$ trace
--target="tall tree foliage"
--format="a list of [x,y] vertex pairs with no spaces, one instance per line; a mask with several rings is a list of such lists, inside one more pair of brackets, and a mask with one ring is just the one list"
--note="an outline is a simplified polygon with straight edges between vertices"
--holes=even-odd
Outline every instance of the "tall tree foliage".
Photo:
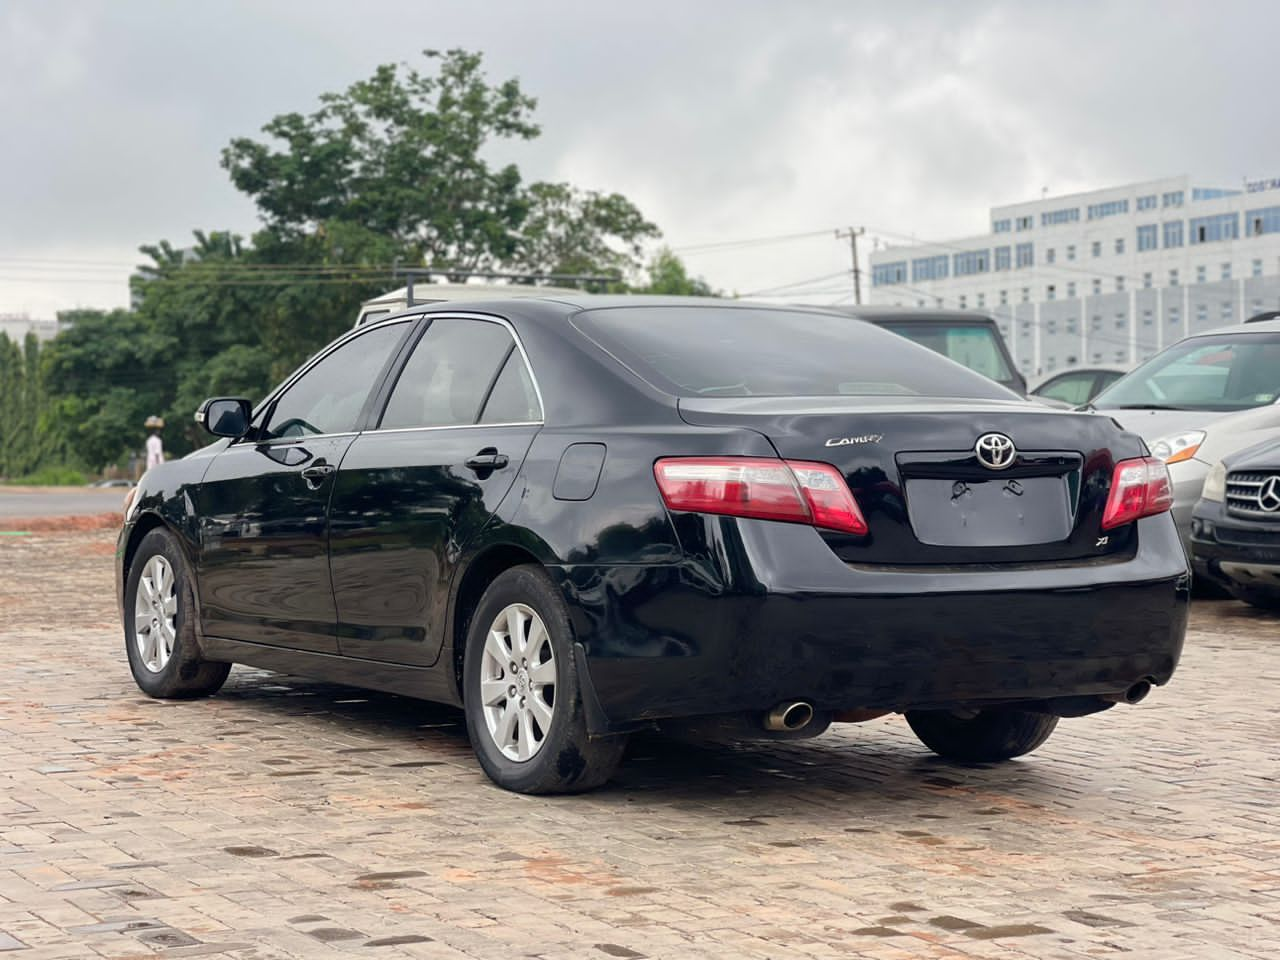
[[[234,185],[255,201],[262,226],[248,242],[230,233],[195,231],[193,245],[180,250],[166,240],[141,248],[148,260],[133,281],[137,308],[131,311],[81,311],[63,316],[72,323],[46,350],[38,372],[51,391],[43,421],[57,439],[45,453],[94,470],[141,444],[145,417],[158,413],[167,419],[166,448],[181,455],[202,442],[190,417],[196,405],[211,393],[261,398],[273,384],[353,321],[361,302],[392,286],[391,266],[425,266],[444,270],[608,274],[629,278],[642,274],[644,245],[661,234],[625,196],[558,183],[525,182],[516,163],[494,164],[489,153],[496,144],[531,140],[541,133],[533,118],[536,103],[514,79],[490,83],[478,53],[426,51],[427,69],[388,64],[341,92],[323,94],[315,111],[282,113],[263,126],[264,138],[236,137],[220,157]],[[649,266],[654,292],[708,293],[668,250]],[[6,370],[13,365],[13,346],[0,351],[0,399],[12,390]]]

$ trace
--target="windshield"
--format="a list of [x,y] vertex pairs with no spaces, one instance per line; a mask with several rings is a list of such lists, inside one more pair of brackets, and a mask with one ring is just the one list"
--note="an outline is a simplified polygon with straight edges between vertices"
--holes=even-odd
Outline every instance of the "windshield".
[[896,395],[1009,400],[1017,397],[992,381],[874,325],[847,316],[776,309],[712,306],[606,308],[586,311],[574,317],[574,325],[653,387],[676,396],[775,396]]
[[1280,394],[1280,334],[1244,334],[1228,333],[1188,339],[1172,346],[1118,381],[1095,399],[1093,406],[1100,409],[1136,408],[1217,411],[1236,411],[1273,403]]
[[927,347],[993,380],[1006,384],[1013,383],[1013,377],[992,328],[984,325],[964,324],[877,322],[878,325],[923,346]]

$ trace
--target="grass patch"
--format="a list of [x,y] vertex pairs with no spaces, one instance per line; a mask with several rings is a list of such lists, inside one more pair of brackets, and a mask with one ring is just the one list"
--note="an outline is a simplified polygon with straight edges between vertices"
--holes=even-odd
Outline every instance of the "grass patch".
[[86,475],[82,472],[69,467],[57,466],[51,466],[42,468],[25,476],[11,478],[8,482],[13,485],[34,486],[83,486],[87,481]]

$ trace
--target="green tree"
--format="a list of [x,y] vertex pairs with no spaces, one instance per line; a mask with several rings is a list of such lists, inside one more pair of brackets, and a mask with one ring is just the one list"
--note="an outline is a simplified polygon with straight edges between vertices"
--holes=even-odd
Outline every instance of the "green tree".
[[691,277],[683,261],[667,247],[662,247],[648,264],[648,282],[637,288],[633,292],[651,294],[695,296],[720,296],[702,277]]
[[623,276],[639,264],[644,242],[661,236],[658,227],[644,218],[636,206],[621,194],[579,190],[566,183],[535,183],[529,187],[530,211],[523,228],[517,263],[522,270],[535,273],[613,274]]
[[529,206],[518,168],[512,163],[495,169],[482,157],[482,150],[492,139],[532,139],[541,132],[531,118],[536,102],[512,79],[490,86],[481,69],[481,55],[460,50],[428,51],[424,54],[438,68],[434,74],[391,64],[379,66],[371,78],[351,85],[345,92],[323,94],[320,108],[310,114],[288,113],[275,117],[262,130],[282,147],[237,137],[224,152],[222,161],[236,187],[256,201],[268,229],[283,239],[305,237],[334,222],[395,242],[405,261],[466,269],[491,268],[511,260],[520,242],[518,230]]
[[59,437],[73,462],[94,471],[114,462],[130,450],[141,448],[144,418],[165,409],[173,381],[169,358],[174,351],[174,340],[157,332],[146,314],[120,309],[111,311],[85,310],[66,311],[58,316],[66,327],[42,350],[41,369],[50,389],[44,420],[45,428]]

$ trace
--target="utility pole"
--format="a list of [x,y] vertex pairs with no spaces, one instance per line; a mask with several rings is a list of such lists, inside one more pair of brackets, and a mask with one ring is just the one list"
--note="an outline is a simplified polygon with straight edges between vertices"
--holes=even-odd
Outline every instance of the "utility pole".
[[861,227],[855,229],[851,226],[845,230],[835,230],[835,236],[838,240],[846,238],[850,239],[854,288],[855,304],[861,305],[861,287],[860,280],[861,274],[858,257],[857,244],[858,237],[865,233],[865,228]]

